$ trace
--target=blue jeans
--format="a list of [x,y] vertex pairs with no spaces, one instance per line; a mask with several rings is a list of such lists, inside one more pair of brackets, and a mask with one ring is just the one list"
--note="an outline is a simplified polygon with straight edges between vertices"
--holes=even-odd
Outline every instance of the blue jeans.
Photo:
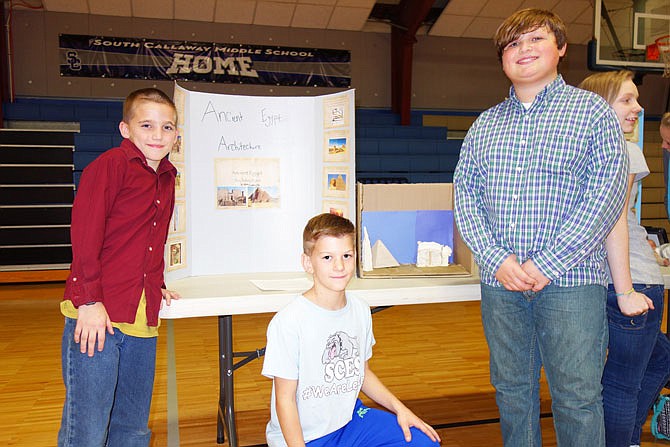
[[155,370],[156,338],[139,338],[126,335],[115,328],[114,335],[107,334],[103,352],[95,351],[93,357],[80,353],[80,344],[74,342],[75,319],[66,318],[62,341],[62,370],[66,394],[58,440],[58,447],[145,447],[149,445],[151,434],[148,423]]
[[614,289],[611,285],[608,290],[607,305],[609,328],[609,350],[602,381],[607,447],[639,445],[641,431],[650,409],[670,377],[670,342],[661,331],[661,324],[663,316],[664,285],[653,285],[633,284],[636,290],[646,295],[653,301],[655,308],[643,315],[629,317],[622,314],[619,309]]
[[606,290],[603,286],[560,287],[549,285],[539,292],[512,292],[500,287],[492,287],[481,284],[482,300],[481,304],[483,325],[490,353],[490,368],[491,382],[496,390],[496,400],[500,413],[501,428],[504,445],[510,447],[536,447],[542,445],[539,421],[540,407],[539,388],[540,370],[543,364],[552,400],[552,409],[558,447],[597,447],[605,445],[601,381],[607,346],[607,330],[605,309]]
[[320,438],[310,441],[306,445],[310,447],[336,447],[340,446],[355,447],[439,447],[439,443],[433,441],[426,435],[418,429],[413,427],[410,428],[412,438],[409,443],[405,441],[403,432],[398,424],[396,415],[385,411],[364,406],[360,399],[357,399],[351,421],[341,428]]

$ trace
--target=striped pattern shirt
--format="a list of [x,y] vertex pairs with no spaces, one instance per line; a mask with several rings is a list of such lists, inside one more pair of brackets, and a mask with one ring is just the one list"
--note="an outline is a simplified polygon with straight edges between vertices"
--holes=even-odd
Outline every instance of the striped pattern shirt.
[[462,238],[471,249],[480,268],[481,282],[493,286],[502,286],[495,278],[495,274],[508,255],[515,254],[520,263],[531,258],[540,271],[559,287],[570,287],[596,284],[607,285],[604,240],[621,213],[624,201],[628,161],[624,138],[615,114],[608,104],[598,95],[567,85],[560,75],[542,90],[528,109],[518,100],[512,86],[509,98],[481,114],[470,129],[464,141],[454,177],[455,195],[455,218]]

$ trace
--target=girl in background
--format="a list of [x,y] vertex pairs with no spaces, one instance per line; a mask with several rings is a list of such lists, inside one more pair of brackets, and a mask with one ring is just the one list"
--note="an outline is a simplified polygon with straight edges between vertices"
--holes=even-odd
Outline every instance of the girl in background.
[[[670,377],[670,342],[660,329],[663,313],[664,281],[653,251],[648,243],[646,230],[639,225],[633,206],[636,202],[639,182],[650,173],[640,147],[627,141],[629,157],[629,179],[628,190],[623,214],[607,238],[606,244],[610,277],[607,305],[609,332],[608,355],[602,379],[606,443],[608,447],[639,447],[641,431],[650,409]],[[597,93],[603,97],[615,111],[624,133],[632,132],[635,128],[641,107],[637,101],[639,94],[633,79],[633,72],[626,70],[596,73],[586,78],[578,87]]]

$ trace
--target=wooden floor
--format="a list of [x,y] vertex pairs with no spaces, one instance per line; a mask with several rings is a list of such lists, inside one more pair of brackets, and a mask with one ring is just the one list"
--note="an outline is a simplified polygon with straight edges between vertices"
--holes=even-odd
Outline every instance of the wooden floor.
[[[376,341],[371,367],[389,388],[420,416],[433,425],[444,427],[439,430],[444,445],[456,447],[499,446],[501,442],[493,391],[488,381],[488,354],[482,331],[477,302],[432,305],[398,306],[375,314],[373,318]],[[54,446],[56,440],[64,391],[60,368],[60,342],[63,320],[58,308],[63,283],[41,285],[0,285],[0,446]],[[216,404],[218,396],[217,318],[174,320],[177,379],[179,446],[216,446]],[[260,375],[262,361],[254,361],[237,371],[235,377],[235,398],[240,444],[246,446],[265,444],[264,429],[269,416],[269,400],[271,382]],[[167,447],[167,368],[166,329],[164,325],[159,342],[156,377],[150,423],[153,433],[151,447]],[[266,328],[271,314],[234,317],[234,350],[251,351],[264,346]],[[550,416],[542,419],[544,446],[556,446]],[[646,447],[670,444],[654,440],[647,430],[642,445]],[[544,382],[542,388],[542,411],[548,413],[551,407]],[[475,425],[452,427],[458,423],[493,420]]]

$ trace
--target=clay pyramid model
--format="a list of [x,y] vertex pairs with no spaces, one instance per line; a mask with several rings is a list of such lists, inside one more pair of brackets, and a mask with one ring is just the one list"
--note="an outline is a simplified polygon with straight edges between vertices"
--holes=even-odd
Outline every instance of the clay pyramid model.
[[377,240],[372,248],[372,263],[374,268],[379,268],[399,266],[400,265],[387,248],[381,240]]
[[361,245],[362,253],[362,271],[369,271],[373,270],[372,252],[372,248],[370,242],[369,235],[366,227],[363,227],[364,237]]

